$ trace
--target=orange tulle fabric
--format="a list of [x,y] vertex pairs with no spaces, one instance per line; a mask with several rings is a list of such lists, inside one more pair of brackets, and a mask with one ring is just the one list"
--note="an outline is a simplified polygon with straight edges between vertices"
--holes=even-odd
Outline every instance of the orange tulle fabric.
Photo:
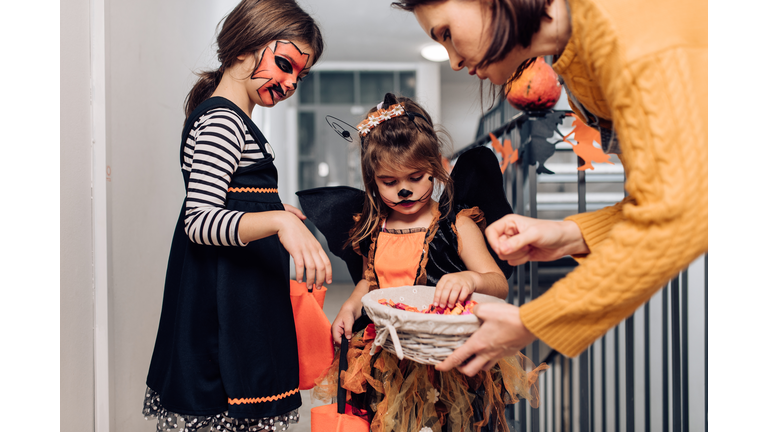
[[[436,431],[446,430],[450,432],[469,432],[486,425],[493,420],[495,424],[491,430],[509,432],[504,415],[505,405],[516,403],[521,399],[527,399],[533,407],[538,407],[539,397],[537,383],[539,373],[549,367],[543,363],[536,368],[529,359],[520,353],[503,359],[488,371],[482,371],[473,377],[468,377],[455,370],[444,372],[436,371],[433,366],[406,360],[398,360],[396,355],[380,348],[372,356],[370,352],[376,332],[371,326],[353,336],[348,349],[348,369],[342,373],[342,386],[350,392],[359,395],[366,394],[365,398],[373,415],[371,422],[371,432],[387,432],[392,431],[419,432],[426,426]],[[338,371],[338,350],[334,362],[317,381],[312,393],[313,398],[327,401],[336,396]],[[482,413],[473,412],[481,406]]]

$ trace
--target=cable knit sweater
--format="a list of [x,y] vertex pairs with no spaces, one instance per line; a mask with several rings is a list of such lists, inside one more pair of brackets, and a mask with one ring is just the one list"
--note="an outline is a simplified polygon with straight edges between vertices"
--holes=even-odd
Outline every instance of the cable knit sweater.
[[569,0],[572,33],[563,53],[554,66],[575,98],[592,114],[611,121],[620,143],[628,197],[616,205],[595,212],[579,214],[566,218],[577,223],[590,250],[588,255],[576,257],[580,265],[539,298],[521,307],[521,317],[526,327],[540,339],[567,356],[576,356],[611,328],[630,315],[681,270],[708,249],[707,28],[707,2],[702,0],[648,0],[633,2],[614,0]]

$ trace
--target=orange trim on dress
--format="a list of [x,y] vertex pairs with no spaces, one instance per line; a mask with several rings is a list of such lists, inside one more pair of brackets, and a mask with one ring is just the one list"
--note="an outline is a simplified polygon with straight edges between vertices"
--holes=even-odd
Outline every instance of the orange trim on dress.
[[254,188],[250,187],[242,188],[236,188],[230,187],[229,189],[228,187],[228,192],[240,192],[263,193],[278,193],[278,192],[277,188]]
[[237,399],[228,398],[228,402],[230,405],[237,404],[237,405],[244,404],[260,403],[264,402],[273,401],[284,398],[290,396],[299,392],[299,388],[274,396],[255,398],[235,398]]

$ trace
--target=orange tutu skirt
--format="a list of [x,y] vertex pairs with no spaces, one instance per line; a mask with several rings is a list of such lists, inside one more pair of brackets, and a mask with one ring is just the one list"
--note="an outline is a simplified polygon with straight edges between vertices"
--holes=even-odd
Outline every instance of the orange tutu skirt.
[[[432,365],[421,364],[407,359],[399,360],[396,355],[380,348],[372,356],[370,352],[375,336],[375,328],[371,323],[367,328],[354,335],[349,344],[347,371],[342,372],[341,386],[348,390],[348,403],[356,414],[367,419],[370,423],[372,432],[420,432],[426,427],[435,432],[465,432],[481,430],[509,432],[504,415],[505,406],[526,398],[534,408],[538,407],[538,374],[549,367],[543,363],[536,368],[529,359],[520,353],[502,359],[488,371],[481,371],[471,378],[455,370],[444,372],[436,371]],[[339,353],[337,349],[333,363],[326,372],[319,377],[311,394],[313,398],[328,401],[337,395],[338,365]]]

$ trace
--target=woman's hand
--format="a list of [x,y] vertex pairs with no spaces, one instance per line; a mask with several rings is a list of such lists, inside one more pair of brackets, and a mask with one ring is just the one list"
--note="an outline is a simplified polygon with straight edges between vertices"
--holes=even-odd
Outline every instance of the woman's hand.
[[280,241],[294,259],[297,282],[301,283],[306,273],[306,279],[307,287],[314,287],[321,288],[323,284],[332,282],[332,269],[330,261],[321,245],[296,214],[288,208],[293,208],[296,212],[301,213],[297,208],[290,206],[286,206],[286,210],[278,220],[277,234]]
[[511,265],[519,265],[531,261],[552,261],[568,255],[588,254],[589,250],[576,223],[571,221],[553,221],[541,220],[514,214],[510,214],[491,224],[486,230],[486,237],[490,245],[500,258],[507,261]]
[[436,286],[433,302],[434,306],[453,308],[457,301],[464,302],[476,289],[476,283],[474,275],[470,272],[466,272],[453,273],[447,274],[441,277]]
[[350,340],[352,336],[352,329],[355,321],[361,316],[362,304],[354,299],[348,299],[342,306],[331,326],[333,339],[337,345],[341,345],[341,337],[343,336]]
[[482,322],[481,326],[462,346],[457,349],[441,363],[435,366],[435,370],[448,371],[455,367],[462,373],[468,376],[473,376],[481,370],[488,370],[503,357],[512,356],[537,339],[523,324],[519,315],[519,308],[513,305],[492,303],[484,303],[475,305],[473,312]]

